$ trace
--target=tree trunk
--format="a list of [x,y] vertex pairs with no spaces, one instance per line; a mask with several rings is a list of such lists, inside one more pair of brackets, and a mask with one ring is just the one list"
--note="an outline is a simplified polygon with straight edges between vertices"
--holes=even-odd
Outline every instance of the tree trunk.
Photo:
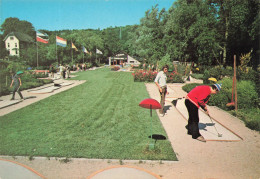
[[225,32],[225,40],[223,50],[223,65],[226,65],[227,49],[227,43],[229,32],[229,20],[227,16],[225,18],[225,27],[226,25]]

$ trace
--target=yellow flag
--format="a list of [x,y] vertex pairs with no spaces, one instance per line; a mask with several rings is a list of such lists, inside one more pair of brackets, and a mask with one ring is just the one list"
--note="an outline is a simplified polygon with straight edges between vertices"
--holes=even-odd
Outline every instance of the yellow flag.
[[72,48],[74,48],[77,52],[78,50],[74,44],[72,42]]

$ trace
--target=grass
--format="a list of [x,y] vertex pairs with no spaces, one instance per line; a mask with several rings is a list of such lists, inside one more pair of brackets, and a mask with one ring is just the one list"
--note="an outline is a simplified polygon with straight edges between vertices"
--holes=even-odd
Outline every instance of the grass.
[[[0,117],[0,136],[1,140],[0,153],[2,155],[19,156],[32,156],[89,158],[114,159],[157,160],[177,160],[174,152],[168,140],[156,141],[155,150],[148,150],[150,126],[151,117],[148,109],[141,108],[138,105],[142,100],[149,97],[145,87],[144,83],[134,83],[132,74],[124,72],[113,72],[108,69],[101,69],[95,71],[79,72],[77,77],[72,80],[87,80],[87,82],[81,85],[47,98],[38,102],[4,116]],[[153,110],[153,133],[167,136],[157,116]]]

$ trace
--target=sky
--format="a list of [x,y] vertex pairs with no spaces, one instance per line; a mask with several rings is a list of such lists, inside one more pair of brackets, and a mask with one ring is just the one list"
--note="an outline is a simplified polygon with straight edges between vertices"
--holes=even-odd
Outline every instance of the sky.
[[159,11],[164,7],[167,11],[172,5],[175,0],[0,0],[0,24],[2,25],[6,18],[13,17],[30,22],[36,30],[43,29],[51,31],[69,29],[67,30],[80,29],[104,29],[110,27],[115,27],[139,24],[142,17],[145,17],[145,12],[158,4]]

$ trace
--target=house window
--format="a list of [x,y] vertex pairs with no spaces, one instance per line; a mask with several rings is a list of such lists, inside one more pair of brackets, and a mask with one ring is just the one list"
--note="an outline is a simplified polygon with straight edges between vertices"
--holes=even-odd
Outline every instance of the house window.
[[8,43],[8,47],[10,47],[10,43]]
[[18,54],[18,50],[17,49],[15,50],[16,56]]
[[17,43],[15,43],[15,47],[17,47]]
[[14,37],[10,37],[10,40],[14,40]]

